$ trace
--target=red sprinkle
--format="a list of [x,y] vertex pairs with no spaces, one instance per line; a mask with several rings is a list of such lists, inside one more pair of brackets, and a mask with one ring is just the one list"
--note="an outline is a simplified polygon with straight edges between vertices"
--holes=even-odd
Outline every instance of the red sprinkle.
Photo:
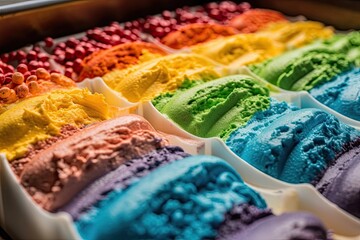
[[28,66],[25,64],[19,64],[16,69],[17,69],[17,71],[24,74],[24,73],[28,71]]
[[45,46],[48,47],[52,47],[54,45],[54,41],[51,37],[47,37],[46,39],[45,37],[44,43],[45,41]]

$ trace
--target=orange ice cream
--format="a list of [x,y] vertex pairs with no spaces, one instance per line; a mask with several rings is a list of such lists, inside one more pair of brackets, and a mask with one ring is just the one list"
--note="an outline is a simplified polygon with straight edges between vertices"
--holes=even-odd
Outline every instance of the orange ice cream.
[[230,22],[229,25],[237,29],[242,33],[250,33],[255,32],[267,25],[267,24],[275,22],[287,22],[287,21],[284,15],[279,12],[271,10],[263,9],[250,9],[242,14],[233,18]]
[[129,43],[126,43],[115,46],[109,49],[98,51],[85,58],[82,63],[83,68],[78,78],[79,82],[87,78],[92,78],[98,76],[102,76],[111,71],[117,69],[123,69],[129,66],[161,56],[166,55],[166,52],[159,47],[151,43],[139,42],[133,42]]
[[161,39],[162,43],[167,46],[176,49],[180,49],[186,47],[191,46],[211,40],[220,37],[224,36],[228,36],[236,34],[238,32],[233,27],[216,24],[212,23],[213,24],[199,23],[193,23],[195,24],[190,24],[183,26],[178,30],[170,33]]

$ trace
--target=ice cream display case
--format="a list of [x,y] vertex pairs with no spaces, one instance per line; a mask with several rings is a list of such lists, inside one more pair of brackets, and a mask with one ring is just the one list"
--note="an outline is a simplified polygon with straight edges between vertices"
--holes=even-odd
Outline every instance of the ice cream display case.
[[360,239],[360,3],[356,1],[263,1],[233,2],[141,0],[129,1],[108,0],[104,1],[29,0],[25,1],[4,1],[0,3],[0,122],[0,239],[287,239]]

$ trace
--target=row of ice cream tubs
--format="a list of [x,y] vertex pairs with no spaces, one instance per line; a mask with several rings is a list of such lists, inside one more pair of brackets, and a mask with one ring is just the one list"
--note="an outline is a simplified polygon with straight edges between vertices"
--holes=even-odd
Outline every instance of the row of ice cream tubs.
[[124,23],[113,23],[109,26],[54,40],[49,38],[35,45],[1,55],[0,122],[0,226],[16,239],[268,239],[360,239],[360,180],[358,175],[360,163],[360,32],[336,33],[333,28],[300,17],[290,18],[272,10],[254,9],[247,3],[226,2],[187,7]]

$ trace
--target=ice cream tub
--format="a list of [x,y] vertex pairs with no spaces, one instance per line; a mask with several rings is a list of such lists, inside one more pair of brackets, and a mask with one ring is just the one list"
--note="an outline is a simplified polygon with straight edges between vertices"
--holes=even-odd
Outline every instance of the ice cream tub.
[[318,192],[315,189],[311,184],[289,184],[271,177],[261,172],[236,155],[225,145],[223,141],[218,138],[200,138],[188,133],[179,127],[165,116],[162,115],[148,102],[142,104],[138,113],[143,116],[156,128],[162,131],[186,138],[193,139],[202,139],[205,143],[204,153],[209,154],[223,158],[239,172],[246,182],[255,187],[263,190],[264,197],[269,201],[274,200],[274,194],[280,191],[284,191],[286,197],[292,191],[296,197],[289,202],[298,204],[279,204],[279,200],[273,201],[274,209],[289,208],[287,211],[302,210],[309,211],[315,214],[323,220],[325,224],[337,234],[347,236],[356,239],[360,238],[360,220],[341,209],[329,201]]
[[[1,191],[0,206],[2,214],[0,220],[1,226],[13,237],[17,239],[28,239],[29,237],[35,239],[49,239],[56,235],[58,239],[81,239],[74,226],[71,218],[68,213],[62,212],[56,214],[47,212],[37,205],[33,201],[26,191],[21,187],[11,169],[5,156],[0,155]],[[314,209],[306,207],[309,203],[307,199],[313,198],[314,193],[307,189],[302,191],[292,186],[288,186],[279,184],[279,188],[273,189],[267,189],[253,186],[265,199],[269,207],[272,208],[275,214],[300,210],[305,210],[309,211]],[[193,154],[210,152],[206,147],[214,147],[213,155],[226,157],[223,153],[222,155],[221,142],[217,139],[207,139],[205,144],[191,144],[187,141],[178,137],[170,137],[169,139],[172,144],[178,144]],[[341,220],[342,225],[335,224],[336,228],[331,229],[334,233],[334,239],[358,239],[353,234],[358,234],[355,230],[357,226],[356,223],[352,222],[346,217],[335,211],[332,216],[334,219]],[[319,207],[320,210],[329,211],[331,206],[325,205],[322,198],[317,196],[318,203],[313,208]],[[330,221],[325,221],[327,216],[320,215],[325,213],[321,211],[317,215],[324,221],[327,226],[332,227],[334,223]],[[19,220],[12,217],[20,212],[22,216]],[[195,137],[192,141],[199,142]],[[219,149],[215,149],[217,145],[221,146]],[[227,160],[231,159],[227,157]]]
[[[269,206],[274,209],[274,213],[279,213],[300,210],[314,211],[333,231],[343,239],[356,239],[355,236],[359,233],[353,229],[358,229],[357,220],[352,219],[336,207],[332,206],[319,195],[314,189],[308,190],[303,190],[298,186],[288,185],[273,179],[257,171],[252,167],[230,152],[221,140],[216,138],[206,139],[195,137],[180,129],[176,125],[169,121],[162,115],[161,116],[149,101],[132,106],[125,105],[131,107],[134,112],[147,118],[157,130],[166,133],[171,144],[178,145],[185,149],[188,152],[194,154],[208,154],[217,156],[225,159],[243,175],[244,179],[258,190],[266,200]],[[14,174],[11,170],[6,158],[3,155],[0,162],[1,206],[1,226],[13,236],[20,239],[27,239],[30,235],[37,239],[48,239],[55,235],[60,239],[79,239],[79,236],[75,229],[70,216],[66,213],[53,214],[44,210],[34,203],[28,194],[19,184]],[[91,81],[97,88],[87,87],[91,90],[104,93],[106,100],[115,105],[117,101],[119,107],[124,107],[124,102],[118,101],[119,95],[112,92],[107,89],[106,85],[101,87],[101,80]],[[331,212],[333,219],[340,219],[344,225],[335,225],[328,219],[332,219],[324,212]],[[14,220],[13,215],[23,212],[21,220]],[[312,199],[319,199],[319,206],[311,204]],[[109,95],[105,94],[108,90]],[[321,205],[324,209],[320,208]]]

